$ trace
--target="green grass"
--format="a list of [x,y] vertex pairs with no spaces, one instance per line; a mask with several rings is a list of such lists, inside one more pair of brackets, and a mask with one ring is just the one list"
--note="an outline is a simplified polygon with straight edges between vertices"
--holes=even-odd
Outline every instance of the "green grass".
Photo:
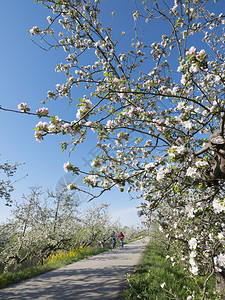
[[34,267],[30,267],[23,270],[20,270],[14,273],[9,272],[0,274],[0,288],[2,288],[14,283],[16,283],[26,279],[31,278],[49,271],[54,270],[82,259],[91,256],[101,253],[110,249],[110,246],[105,246],[107,247],[94,249],[92,248],[88,248],[83,251],[78,253],[76,256],[59,259],[55,262],[45,263],[47,264],[42,265],[38,265]]
[[[166,259],[167,252],[163,250],[160,246],[150,244],[147,248],[145,253],[139,266],[133,275],[128,275],[127,280],[128,286],[124,293],[123,300],[133,300],[137,299],[146,300],[160,300],[173,299],[186,300],[188,296],[192,295],[192,292],[195,291],[196,299],[201,299],[198,284],[201,288],[203,285],[203,279],[199,277],[196,282],[185,276],[184,270],[180,265],[172,266],[171,261]],[[208,293],[206,299],[215,299],[215,295],[212,293],[215,286],[215,281],[213,278],[210,280]],[[166,283],[164,290],[160,285],[165,282]],[[165,292],[166,288],[169,292]]]

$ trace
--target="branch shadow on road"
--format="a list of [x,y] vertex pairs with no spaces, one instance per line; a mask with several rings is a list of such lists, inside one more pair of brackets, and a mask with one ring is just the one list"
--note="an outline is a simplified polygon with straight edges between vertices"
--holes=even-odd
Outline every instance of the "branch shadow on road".
[[125,285],[125,274],[133,272],[138,262],[132,259],[137,256],[138,252],[142,252],[146,245],[142,245],[138,247],[127,245],[122,251],[118,248],[112,251],[107,251],[95,256],[83,260],[53,271],[43,274],[31,279],[4,289],[0,290],[0,300],[12,300],[41,299],[45,300],[49,299],[60,300],[79,300],[83,299],[102,300],[106,300],[110,299],[115,300],[120,299]]
[[[62,300],[73,299],[97,299],[119,299],[119,292],[122,288],[124,283],[123,280],[118,281],[118,276],[122,274],[124,275],[132,271],[133,266],[129,267],[125,266],[120,266],[92,269],[94,268],[79,269],[57,270],[57,272],[50,272],[37,277],[33,281],[29,283],[29,289],[23,289],[20,294],[17,290],[7,291],[4,295],[4,289],[0,291],[0,297],[2,300],[17,299],[58,299]],[[114,297],[115,291],[118,291],[118,297]]]

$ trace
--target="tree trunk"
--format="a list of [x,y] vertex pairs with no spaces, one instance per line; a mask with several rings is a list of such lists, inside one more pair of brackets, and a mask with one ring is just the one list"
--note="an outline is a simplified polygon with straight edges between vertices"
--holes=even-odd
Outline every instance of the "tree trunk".
[[221,299],[225,299],[225,269],[222,269],[222,272],[217,273],[216,276],[216,290],[220,292],[221,294]]

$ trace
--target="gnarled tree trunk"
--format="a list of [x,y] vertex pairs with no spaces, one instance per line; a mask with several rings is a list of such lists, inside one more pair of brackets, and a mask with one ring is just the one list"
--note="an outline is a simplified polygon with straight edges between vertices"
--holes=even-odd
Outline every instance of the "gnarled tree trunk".
[[225,269],[222,269],[222,272],[217,273],[216,276],[216,290],[220,292],[221,294],[221,299],[225,299]]

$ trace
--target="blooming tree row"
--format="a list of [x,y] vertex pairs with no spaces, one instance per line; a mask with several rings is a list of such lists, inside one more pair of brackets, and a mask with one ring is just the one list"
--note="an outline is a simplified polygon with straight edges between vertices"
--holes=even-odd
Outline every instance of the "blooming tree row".
[[[23,201],[14,203],[11,213],[11,218],[0,224],[0,261],[5,271],[14,271],[21,268],[21,266],[32,264],[43,263],[53,254],[60,250],[67,251],[82,247],[93,246],[98,246],[103,247],[110,239],[112,228],[118,232],[122,230],[120,222],[118,221],[111,222],[108,212],[108,204],[94,205],[87,208],[81,208],[79,199],[72,192],[64,191],[53,193],[45,192],[39,187],[31,187],[29,195],[23,195]],[[138,236],[139,230],[127,227],[124,232],[127,240]]]

